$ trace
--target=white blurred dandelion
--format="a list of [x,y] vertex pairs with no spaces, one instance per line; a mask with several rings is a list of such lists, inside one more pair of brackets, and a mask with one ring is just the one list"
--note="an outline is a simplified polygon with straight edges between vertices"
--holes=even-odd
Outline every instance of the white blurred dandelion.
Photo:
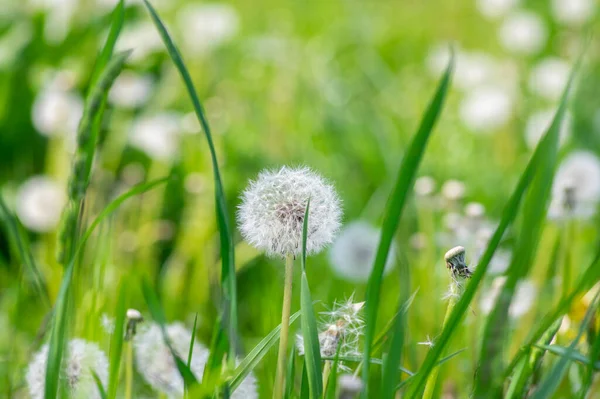
[[146,102],[152,91],[153,87],[153,81],[150,76],[138,74],[131,71],[123,71],[116,79],[109,93],[109,99],[111,103],[123,108],[136,108],[141,106]]
[[27,180],[19,187],[16,198],[16,213],[22,223],[29,229],[36,232],[47,232],[53,230],[57,225],[60,219],[62,210],[66,202],[66,198],[65,189],[49,177],[40,175],[32,177]]
[[519,2],[519,0],[476,0],[476,6],[479,12],[484,16],[490,18],[496,18],[500,17],[504,15],[513,9]]
[[64,136],[70,145],[74,145],[77,130],[79,122],[83,113],[83,101],[81,97],[74,92],[51,85],[52,86],[42,89],[36,97],[32,107],[32,121],[34,126],[39,133],[45,136]]
[[546,99],[554,101],[559,99],[567,83],[571,68],[568,62],[559,58],[553,57],[549,57],[540,61],[531,71],[528,82],[529,88],[532,92]]
[[508,15],[501,26],[499,32],[499,39],[501,44],[509,51],[516,54],[529,55],[534,55],[541,51],[546,42],[548,34],[546,25],[539,15],[533,12],[520,10],[522,11],[516,11]]
[[140,117],[134,121],[129,138],[130,144],[144,152],[153,159],[164,161],[168,161],[174,159],[177,155],[179,147],[180,133],[180,123],[181,119],[178,113],[166,112],[155,115]]
[[459,113],[461,120],[471,131],[481,133],[488,133],[496,129],[503,127],[509,120],[513,112],[513,99],[511,93],[506,89],[499,86],[481,86],[470,91],[462,101],[460,105]]
[[594,16],[597,10],[597,3],[593,0],[551,0],[551,9],[553,18],[559,23],[571,26],[576,26],[581,25],[591,20]]
[[[556,109],[548,109],[533,113],[527,120],[525,128],[525,142],[530,149],[534,149],[537,145],[539,141],[550,127],[556,112]],[[562,120],[559,129],[559,141],[561,145],[567,141],[571,132],[571,114],[567,111]]]

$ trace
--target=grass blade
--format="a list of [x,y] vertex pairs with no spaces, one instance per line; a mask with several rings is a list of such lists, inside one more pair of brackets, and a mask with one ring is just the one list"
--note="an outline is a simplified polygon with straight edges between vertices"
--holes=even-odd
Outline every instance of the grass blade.
[[101,399],[107,399],[107,394],[102,384],[102,382],[96,372],[92,370],[92,375],[98,389],[99,394]]
[[110,353],[109,387],[108,388],[108,399],[115,399],[117,392],[122,351],[124,335],[127,297],[129,283],[125,281],[122,282],[119,290],[119,294],[117,302],[117,308],[115,322],[115,328],[111,338]]
[[213,169],[215,185],[215,196],[217,219],[220,236],[222,267],[221,273],[222,293],[222,320],[226,324],[229,338],[229,357],[230,365],[233,369],[235,362],[235,346],[237,339],[237,297],[233,240],[224,192],[217,158],[209,125],[202,106],[191,79],[190,75],[176,46],[160,18],[150,3],[144,0],[144,2],[173,62],[180,73],[192,102],[193,107],[206,138],[209,147]]
[[[231,380],[230,385],[231,392],[234,392],[235,390],[252,370],[253,370],[266,354],[278,341],[281,328],[281,324],[279,326],[272,330],[266,337],[262,339],[242,361],[235,370],[233,379]],[[290,326],[300,315],[299,311],[290,316]]]
[[192,332],[187,361],[187,367],[191,369],[191,363],[195,339],[196,329],[197,325],[198,313],[196,313],[195,316]]
[[595,370],[600,370],[600,362],[591,362],[589,357],[574,349],[570,351],[568,347],[566,347],[554,344],[552,345],[534,345],[539,348],[547,351],[560,357],[565,357],[569,358],[569,360],[578,362],[589,367],[591,367]]
[[290,355],[288,359],[288,365],[286,379],[286,384],[284,394],[284,398],[287,399],[291,398],[294,390],[295,363],[296,347],[295,345],[292,345]]
[[454,62],[453,57],[441,79],[435,94],[424,115],[418,130],[402,160],[395,186],[388,202],[383,224],[381,236],[374,265],[367,285],[366,302],[366,316],[363,373],[363,382],[364,386],[362,394],[363,399],[369,397],[368,385],[371,348],[375,334],[375,330],[379,305],[380,287],[384,268],[393,237],[398,226],[407,197],[416,175],[419,164],[431,133],[441,112],[449,86]]
[[320,344],[318,334],[316,318],[314,313],[313,304],[306,274],[306,246],[308,219],[309,215],[310,200],[309,198],[306,208],[303,223],[302,254],[301,296],[302,331],[303,335],[305,352],[305,361],[310,395],[308,396],[312,399],[320,398],[323,390],[322,383],[322,372],[321,367]]
[[335,399],[336,396],[338,375],[338,369],[339,361],[341,346],[339,342],[337,347],[336,352],[331,368],[327,383],[325,389],[325,393],[324,397],[327,399]]
[[198,382],[195,376],[185,362],[177,355],[172,346],[166,330],[166,320],[158,298],[151,285],[145,278],[142,282],[142,289],[144,297],[154,320],[160,327],[163,339],[171,354],[176,364],[178,371],[183,379],[186,390],[194,387]]
[[398,306],[398,311],[394,326],[392,340],[388,354],[383,367],[382,388],[381,397],[385,399],[393,399],[395,395],[395,390],[394,388],[397,384],[399,374],[398,369],[399,369],[402,356],[402,351],[404,343],[404,323],[405,313],[403,310],[404,303],[400,300],[400,306]]
[[94,67],[90,81],[90,87],[94,87],[99,79],[101,73],[112,56],[116,42],[124,23],[125,11],[124,0],[119,0],[119,1],[112,13],[110,30],[105,43],[96,61],[96,65]]

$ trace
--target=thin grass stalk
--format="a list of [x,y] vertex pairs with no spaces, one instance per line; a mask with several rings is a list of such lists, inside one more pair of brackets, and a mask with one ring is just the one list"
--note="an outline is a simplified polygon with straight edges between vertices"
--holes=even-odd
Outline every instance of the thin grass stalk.
[[291,310],[291,306],[293,283],[293,272],[294,254],[287,254],[285,262],[285,276],[281,326],[276,375],[273,397],[275,399],[281,399],[283,396],[283,390],[285,382],[286,360],[289,332],[289,322]]
[[125,399],[132,399],[133,385],[133,344],[132,340],[128,340],[126,344],[126,362],[125,369],[126,373],[125,390]]

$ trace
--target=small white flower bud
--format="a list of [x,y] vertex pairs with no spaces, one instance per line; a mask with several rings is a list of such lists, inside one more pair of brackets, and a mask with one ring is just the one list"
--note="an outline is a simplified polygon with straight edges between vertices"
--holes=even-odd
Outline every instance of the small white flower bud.
[[133,320],[138,322],[143,320],[143,316],[142,315],[138,310],[134,309],[128,309],[126,313],[126,316],[128,320]]

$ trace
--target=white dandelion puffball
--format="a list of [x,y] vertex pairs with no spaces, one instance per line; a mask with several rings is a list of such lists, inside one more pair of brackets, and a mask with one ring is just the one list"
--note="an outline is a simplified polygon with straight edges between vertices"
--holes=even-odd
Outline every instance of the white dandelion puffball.
[[478,87],[469,93],[465,99],[461,102],[459,113],[462,121],[469,129],[475,132],[488,133],[506,124],[512,115],[513,101],[509,92],[503,88],[497,87]]
[[237,214],[241,232],[245,240],[259,249],[263,250],[270,256],[279,256],[288,254],[299,255],[302,249],[302,234],[305,210],[309,199],[310,203],[306,248],[308,254],[315,254],[322,250],[324,246],[331,243],[340,226],[340,219],[342,214],[340,201],[334,187],[319,175],[306,167],[289,168],[284,166],[280,169],[261,172],[256,180],[251,183],[242,196],[242,201]]
[[560,165],[555,176],[552,191],[552,196],[548,214],[549,219],[559,220],[567,218],[587,219],[596,213],[596,209],[600,200],[600,159],[592,153],[587,151],[577,151],[570,154]]
[[151,158],[163,161],[167,161],[173,159],[178,153],[180,134],[180,125],[181,119],[179,115],[174,113],[161,113],[161,114],[150,116],[143,116],[134,121],[129,138],[130,144],[146,153]]
[[476,0],[476,5],[479,12],[484,16],[490,18],[496,18],[504,15],[516,6],[519,0]]
[[447,43],[440,43],[442,44],[437,44],[430,49],[426,58],[425,63],[428,70],[432,76],[437,77],[446,69],[448,65],[451,58],[451,46]]
[[552,14],[555,20],[563,24],[573,26],[580,25],[590,20],[594,16],[595,12],[596,4],[594,0],[552,0],[551,5]]
[[[363,282],[367,281],[372,271],[381,235],[380,230],[365,222],[359,221],[351,223],[345,227],[335,241],[329,253],[330,264],[336,275],[344,279],[355,282]],[[395,262],[396,254],[396,246],[392,242],[384,270],[384,275],[388,274],[392,269]]]
[[19,187],[16,198],[16,213],[23,225],[29,229],[36,232],[46,232],[54,229],[57,225],[60,219],[62,210],[66,202],[66,198],[65,189],[48,177],[44,176],[34,176],[26,181]]
[[32,121],[34,126],[39,133],[45,136],[56,136],[61,135],[74,141],[76,134],[79,122],[83,113],[83,101],[80,96],[74,93],[54,88],[43,90],[43,91],[37,95],[32,107]]
[[[538,111],[530,116],[526,123],[525,130],[525,140],[527,145],[530,149],[534,149],[537,145],[539,141],[550,127],[556,112],[555,108],[546,110]],[[571,115],[567,110],[562,120],[559,130],[559,138],[561,146],[570,137]]]
[[460,51],[456,57],[456,70],[454,74],[454,82],[457,87],[463,89],[467,89],[475,87],[484,83],[492,78],[495,72],[496,61],[489,55],[481,52],[470,52]]
[[[182,398],[184,393],[184,384],[170,351],[164,341],[160,327],[153,323],[139,331],[134,338],[135,358],[137,369],[148,384],[156,390],[165,394],[172,398]],[[166,326],[166,332],[175,353],[186,362],[187,360],[192,336],[190,331],[181,323],[176,322]],[[191,370],[197,380],[201,381],[206,363],[209,356],[209,350],[195,339],[192,353]],[[250,373],[230,397],[238,399],[253,399],[258,397],[255,377]]]
[[235,9],[228,4],[196,4],[185,6],[178,11],[177,18],[179,29],[185,33],[182,38],[185,47],[195,54],[202,54],[226,42],[235,36],[239,28],[239,18]]
[[[123,51],[133,49],[132,55],[128,58],[128,62],[139,62],[145,59],[150,55],[159,52],[164,51],[164,46],[160,37],[153,23],[148,21],[127,24],[124,27],[115,46],[115,51]],[[104,38],[102,42],[106,40]]]
[[[68,389],[70,398],[79,399],[100,399],[101,396],[93,376],[92,371],[97,374],[104,387],[108,384],[108,360],[104,352],[99,348],[97,344],[80,339],[72,339],[68,345],[68,350],[63,359],[60,375],[61,380],[65,381]],[[48,353],[49,348],[46,343],[34,356],[27,369],[26,378],[28,389],[32,399],[44,399],[44,394]]]
[[570,72],[570,67],[569,63],[561,59],[553,57],[542,59],[532,70],[529,77],[528,85],[531,92],[543,98],[554,101],[559,99],[566,86]]
[[145,103],[152,92],[153,86],[153,82],[152,78],[146,75],[140,75],[130,71],[123,71],[117,78],[110,90],[109,97],[110,102],[120,107],[127,108],[135,108],[139,107]]
[[527,11],[517,11],[507,17],[500,28],[499,33],[499,39],[504,48],[510,52],[525,55],[532,55],[538,53],[545,45],[548,34],[547,29],[543,21],[537,14]]
[[[518,283],[509,308],[509,316],[513,319],[518,319],[524,315],[530,310],[536,299],[537,289],[533,283],[527,280],[523,280]],[[496,277],[493,281],[491,286],[481,297],[479,305],[481,311],[486,315],[490,313],[495,305],[497,299],[506,281],[506,277]]]

